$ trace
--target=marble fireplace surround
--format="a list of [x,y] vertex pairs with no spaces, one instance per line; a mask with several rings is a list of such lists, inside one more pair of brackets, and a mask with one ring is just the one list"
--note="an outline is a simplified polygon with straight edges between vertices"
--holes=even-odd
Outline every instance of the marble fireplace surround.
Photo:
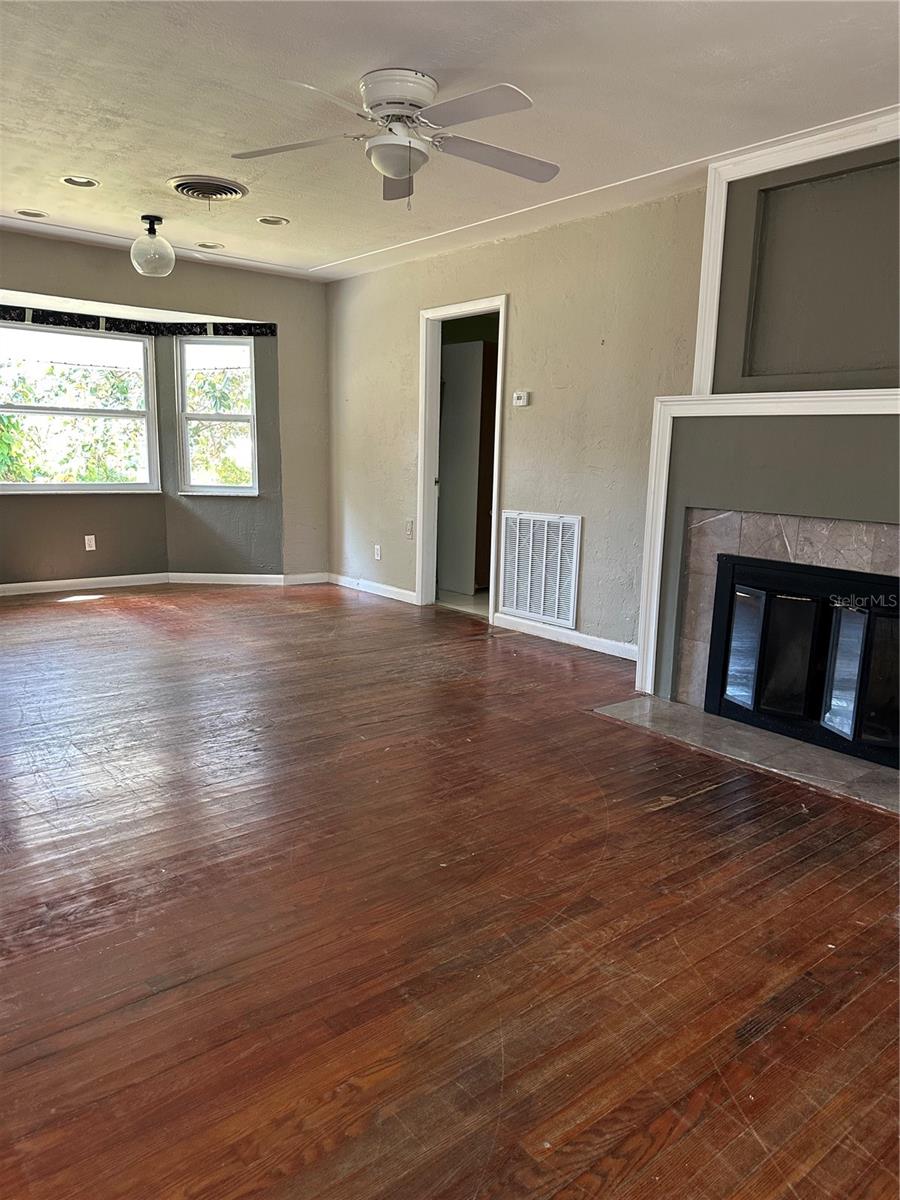
[[685,518],[680,598],[680,620],[675,657],[674,700],[703,709],[718,554],[723,553],[817,566],[892,575],[900,574],[900,527],[884,523],[838,520],[758,512],[687,508]]

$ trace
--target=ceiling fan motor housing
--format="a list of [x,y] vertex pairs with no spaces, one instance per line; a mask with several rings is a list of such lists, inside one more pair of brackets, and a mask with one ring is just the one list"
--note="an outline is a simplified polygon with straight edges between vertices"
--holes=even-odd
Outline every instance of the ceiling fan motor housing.
[[399,117],[411,117],[433,102],[437,94],[438,86],[435,80],[426,74],[412,69],[388,68],[369,72],[358,82],[364,108],[376,118]]

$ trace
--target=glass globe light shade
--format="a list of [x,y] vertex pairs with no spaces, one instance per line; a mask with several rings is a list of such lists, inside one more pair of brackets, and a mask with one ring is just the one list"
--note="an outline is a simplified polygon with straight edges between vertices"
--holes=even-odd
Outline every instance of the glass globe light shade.
[[131,246],[130,257],[135,270],[144,276],[163,277],[170,275],[174,269],[176,258],[174,250],[170,243],[156,232],[151,232],[138,237]]

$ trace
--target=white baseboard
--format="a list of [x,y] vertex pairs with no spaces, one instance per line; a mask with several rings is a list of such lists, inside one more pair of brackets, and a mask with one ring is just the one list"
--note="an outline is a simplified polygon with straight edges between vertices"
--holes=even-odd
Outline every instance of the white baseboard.
[[415,591],[400,588],[368,580],[333,574],[329,574],[328,580],[339,586],[377,595],[415,605],[416,601]]
[[101,588],[132,587],[165,583],[169,581],[168,573],[145,574],[36,581],[0,584],[0,596],[65,591],[93,591]]
[[78,591],[154,585],[169,583],[184,584],[284,585],[284,575],[266,574],[157,573],[35,581],[0,584],[0,596],[65,591]]
[[289,586],[313,584],[319,584],[332,582],[332,578],[327,572],[313,572],[315,573],[297,574],[287,574],[283,577],[285,586]]
[[582,633],[576,630],[550,625],[500,613],[494,613],[493,622],[496,626],[578,647],[632,661],[637,660],[637,646],[630,643],[624,643]]
[[283,586],[286,577],[281,574],[246,574],[173,572],[168,575],[168,581],[172,583],[185,584],[255,585],[266,585]]

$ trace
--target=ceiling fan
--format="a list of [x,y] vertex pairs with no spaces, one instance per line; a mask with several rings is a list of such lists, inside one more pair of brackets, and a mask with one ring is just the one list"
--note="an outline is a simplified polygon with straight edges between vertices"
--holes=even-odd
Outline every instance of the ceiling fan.
[[234,154],[233,159],[252,159],[347,140],[364,143],[368,160],[383,177],[383,198],[390,201],[412,196],[414,174],[428,162],[433,150],[484,165],[534,182],[547,183],[559,173],[558,164],[448,132],[447,128],[479,119],[531,108],[533,102],[523,91],[509,84],[498,84],[434,104],[439,85],[428,74],[410,69],[391,68],[368,72],[359,82],[361,104],[353,104],[309,84],[290,81],[291,85],[316,93],[377,127],[376,131],[342,134]]

